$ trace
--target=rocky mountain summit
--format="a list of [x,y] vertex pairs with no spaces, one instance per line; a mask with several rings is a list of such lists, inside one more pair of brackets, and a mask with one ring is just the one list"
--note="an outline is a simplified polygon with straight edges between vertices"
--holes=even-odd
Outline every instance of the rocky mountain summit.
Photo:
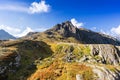
[[120,45],[120,42],[118,41],[114,38],[107,35],[101,33],[93,32],[93,31],[82,28],[78,28],[73,25],[70,21],[66,21],[68,22],[63,22],[62,24],[58,24],[53,27],[53,28],[46,31],[45,33],[49,35],[54,35],[56,33],[59,35],[63,36],[63,38],[67,38],[72,37],[79,41],[80,42],[86,44],[107,44]]
[[91,31],[86,29],[80,28],[80,29],[74,26],[73,25],[70,21],[66,21],[61,24],[57,24],[52,28],[44,32],[36,33],[30,33],[26,36],[13,41],[1,41],[0,44],[0,80],[120,80],[120,42],[118,41],[114,38],[104,34]]

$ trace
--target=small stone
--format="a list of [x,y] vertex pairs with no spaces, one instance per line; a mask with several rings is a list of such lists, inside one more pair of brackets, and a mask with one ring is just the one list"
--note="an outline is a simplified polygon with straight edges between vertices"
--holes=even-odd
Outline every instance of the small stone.
[[83,79],[82,75],[78,74],[76,76],[76,80],[83,80]]

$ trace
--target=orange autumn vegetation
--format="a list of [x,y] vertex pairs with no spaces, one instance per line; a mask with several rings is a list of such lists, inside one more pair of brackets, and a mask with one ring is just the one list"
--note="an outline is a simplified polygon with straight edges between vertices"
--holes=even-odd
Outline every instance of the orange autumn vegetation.
[[47,79],[52,80],[76,80],[76,75],[79,74],[83,76],[84,80],[92,80],[90,79],[94,80],[93,77],[93,73],[91,68],[87,66],[83,65],[85,64],[75,63],[67,63],[60,61],[55,60],[49,67],[43,68],[37,68],[39,69],[26,80],[49,80]]

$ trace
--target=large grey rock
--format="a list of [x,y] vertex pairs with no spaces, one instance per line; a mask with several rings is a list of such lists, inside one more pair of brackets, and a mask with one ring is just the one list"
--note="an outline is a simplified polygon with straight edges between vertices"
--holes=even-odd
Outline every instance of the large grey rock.
[[76,80],[83,80],[83,79],[82,75],[78,74],[76,76]]
[[98,44],[94,45],[92,44],[90,45],[91,49],[91,55],[95,57],[97,56],[102,63],[104,64],[108,64],[119,65],[120,59],[120,53],[119,49],[115,46],[107,44]]
[[120,68],[116,67],[114,67],[114,70],[112,70],[108,67],[107,67],[104,65],[99,65],[91,64],[87,64],[88,67],[89,65],[92,69],[94,74],[96,74],[96,76],[94,78],[97,80],[120,80]]

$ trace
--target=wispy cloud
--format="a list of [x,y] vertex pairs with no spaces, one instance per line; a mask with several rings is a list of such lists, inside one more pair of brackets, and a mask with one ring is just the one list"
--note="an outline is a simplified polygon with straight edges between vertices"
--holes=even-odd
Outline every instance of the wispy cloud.
[[12,35],[16,37],[21,37],[26,35],[27,33],[31,32],[35,31],[30,28],[31,27],[27,27],[25,28],[27,29],[23,30],[19,28],[12,27],[5,25],[0,25],[0,29],[2,29],[6,31]]
[[12,5],[6,4],[4,5],[0,5],[0,10],[15,11],[20,12],[28,12],[28,8],[24,6],[20,5]]
[[30,32],[35,32],[36,31],[41,32],[46,30],[49,29],[45,27],[41,27],[34,29],[30,28],[32,27],[27,27],[24,29],[13,27],[5,25],[0,25],[0,29],[2,29],[6,31],[12,35],[16,37],[22,37],[26,35]]
[[112,33],[118,35],[120,35],[120,25],[117,27],[113,27],[111,30]]
[[0,6],[0,10],[13,11],[19,12],[32,13],[30,14],[39,13],[44,13],[49,12],[50,8],[50,5],[48,4],[46,4],[45,0],[43,2],[43,0],[39,2],[35,2],[31,3],[31,5],[30,6],[26,6],[21,4],[1,4]]
[[18,28],[12,27],[5,25],[0,25],[0,29],[2,29],[10,33],[10,34],[14,34],[19,33],[22,31]]
[[28,26],[25,30],[20,33],[15,35],[17,37],[22,37],[26,35],[30,32],[31,32],[35,31],[33,30],[29,27]]
[[118,39],[120,40],[120,25],[117,27],[110,28],[112,29],[110,30],[112,35]]
[[71,23],[75,26],[79,28],[83,27],[84,24],[82,22],[78,22],[75,18],[72,18],[71,21]]
[[109,35],[117,39],[118,40],[120,40],[120,25],[117,27],[113,27],[109,30],[106,30],[106,31],[102,29],[100,29],[100,32],[104,34]]

